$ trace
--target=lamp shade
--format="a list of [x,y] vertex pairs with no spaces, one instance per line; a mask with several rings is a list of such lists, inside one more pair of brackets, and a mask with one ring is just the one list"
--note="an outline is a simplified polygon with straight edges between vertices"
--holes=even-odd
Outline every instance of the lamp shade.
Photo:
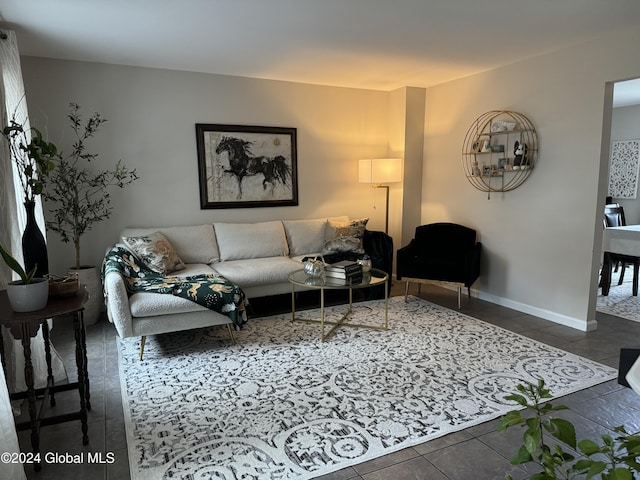
[[359,160],[359,183],[379,184],[386,183],[393,183],[402,181],[402,159],[397,158],[383,159],[363,159]]

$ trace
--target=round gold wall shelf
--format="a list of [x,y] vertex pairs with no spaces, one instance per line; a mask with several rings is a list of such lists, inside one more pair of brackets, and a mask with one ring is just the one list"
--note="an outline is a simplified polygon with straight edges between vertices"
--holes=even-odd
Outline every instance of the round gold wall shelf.
[[538,142],[535,128],[529,119],[521,113],[510,111],[501,111],[497,110],[484,113],[475,120],[467,131],[462,148],[462,165],[467,180],[477,189],[488,193],[490,199],[490,192],[504,192],[512,190],[520,186],[530,175],[536,164],[538,148]]

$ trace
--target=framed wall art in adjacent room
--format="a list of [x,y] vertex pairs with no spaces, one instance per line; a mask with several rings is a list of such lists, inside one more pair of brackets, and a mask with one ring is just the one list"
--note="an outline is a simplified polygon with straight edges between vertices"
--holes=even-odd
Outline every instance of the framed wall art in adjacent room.
[[640,138],[634,140],[616,141],[612,142],[610,161],[610,169],[609,178],[608,195],[614,198],[629,199],[633,199],[637,198],[638,176],[640,165]]
[[201,209],[288,206],[298,205],[297,173],[297,151],[296,128],[210,124],[196,124],[196,136],[199,173]]

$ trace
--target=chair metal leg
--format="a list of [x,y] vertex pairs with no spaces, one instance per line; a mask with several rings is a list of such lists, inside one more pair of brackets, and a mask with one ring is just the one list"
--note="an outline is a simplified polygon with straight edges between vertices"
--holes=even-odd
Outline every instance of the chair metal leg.
[[407,301],[408,297],[409,285],[409,281],[406,281],[405,284],[405,302]]
[[236,341],[231,324],[227,323],[227,327],[229,334],[231,338],[232,344],[236,345]]
[[144,349],[146,340],[146,336],[142,336],[141,339],[140,347],[139,360],[142,361],[143,357]]
[[458,308],[459,310],[461,307],[461,293],[462,287],[458,286],[457,288],[457,292]]

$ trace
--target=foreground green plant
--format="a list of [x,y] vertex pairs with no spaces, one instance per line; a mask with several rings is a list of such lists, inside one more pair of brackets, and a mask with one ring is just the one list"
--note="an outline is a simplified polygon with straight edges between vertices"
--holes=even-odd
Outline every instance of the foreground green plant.
[[[591,440],[576,441],[575,426],[566,419],[554,417],[553,413],[569,409],[563,405],[554,405],[544,400],[552,397],[543,380],[539,380],[537,385],[530,384],[517,386],[518,393],[505,398],[514,401],[526,409],[511,411],[501,418],[498,431],[503,431],[512,426],[519,425],[526,427],[523,436],[523,444],[510,462],[515,465],[530,463],[537,464],[542,470],[529,478],[533,480],[572,479],[584,474],[587,480],[598,477],[604,480],[634,480],[634,472],[640,474],[640,434],[630,434],[621,426],[613,429],[617,436],[606,434],[600,435],[601,444]],[[561,445],[549,445],[550,436],[583,455],[576,459],[572,453],[565,452]],[[531,417],[523,417],[523,412],[533,413]]]

